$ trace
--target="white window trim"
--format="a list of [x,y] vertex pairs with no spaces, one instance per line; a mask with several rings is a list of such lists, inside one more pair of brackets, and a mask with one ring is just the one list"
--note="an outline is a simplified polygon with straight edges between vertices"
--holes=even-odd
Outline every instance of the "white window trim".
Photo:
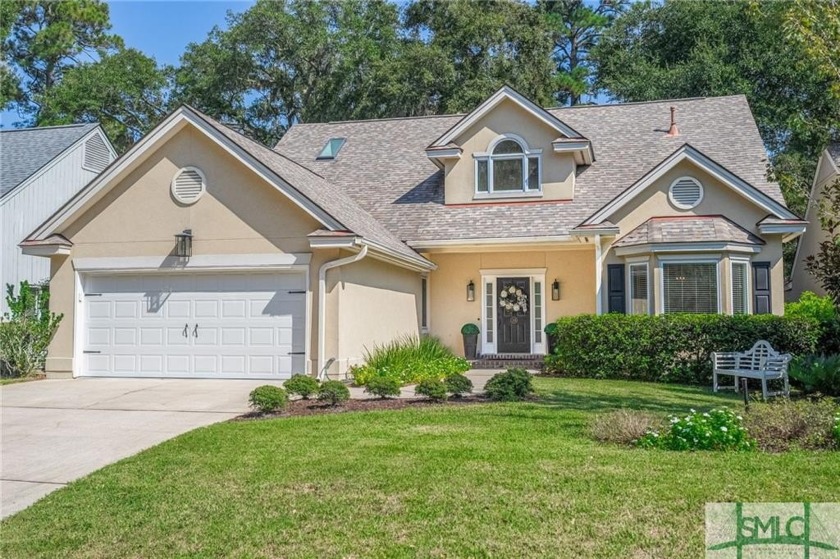
[[735,264],[742,264],[746,266],[745,283],[746,311],[747,316],[753,314],[752,303],[752,271],[751,260],[747,258],[740,258],[729,256],[729,314],[734,315],[734,295],[733,268]]
[[[691,176],[685,175],[674,180],[669,187],[668,194],[669,200],[673,206],[681,210],[689,210],[697,207],[704,200],[704,188],[702,182]],[[676,184],[685,180],[689,180],[695,183],[699,189],[699,195],[695,203],[687,205],[678,202],[673,195],[673,189]]]
[[637,313],[633,313],[633,300],[632,277],[632,268],[637,267],[644,266],[647,278],[646,285],[646,292],[647,304],[646,315],[652,314],[651,306],[652,300],[651,286],[652,284],[651,271],[648,258],[642,260],[628,261],[627,266],[626,278],[627,308],[627,314],[631,315]]
[[723,313],[722,306],[722,296],[721,265],[722,259],[719,254],[714,257],[703,258],[679,256],[660,257],[658,262],[659,274],[659,294],[658,298],[659,306],[659,312],[656,314],[665,314],[664,303],[664,264],[676,263],[687,264],[703,264],[714,263],[716,267],[717,299],[717,314]]
[[[535,315],[533,308],[534,284],[539,281],[542,286],[542,304],[540,310],[540,316],[541,324],[546,325],[546,269],[513,269],[509,270],[497,269],[481,270],[481,353],[484,355],[497,353],[498,331],[497,325],[498,321],[498,310],[496,306],[496,287],[499,277],[529,277],[530,281],[529,285],[531,301],[530,324],[531,333],[530,337],[531,349],[530,354],[546,355],[546,337],[543,332],[540,343],[535,342]],[[493,342],[487,342],[487,323],[486,302],[487,292],[486,287],[487,283],[492,283],[493,295],[493,305],[494,337]]]
[[[431,312],[430,281],[429,274],[421,274],[421,280],[425,281],[425,308],[423,309],[425,312],[425,325],[423,322],[423,314],[421,313],[420,321],[421,333],[428,334],[431,327]],[[422,292],[421,295],[421,305],[423,304],[422,297]],[[421,283],[421,291],[422,289],[422,281]]]
[[[186,166],[179,169],[172,178],[170,186],[170,191],[172,195],[180,204],[187,205],[192,205],[202,198],[206,192],[207,186],[206,176],[201,169],[195,166]],[[193,200],[183,200],[178,194],[175,187],[178,177],[188,171],[194,171],[201,177],[201,189],[198,195]]]
[[[474,164],[474,194],[476,198],[530,197],[542,197],[543,172],[542,149],[532,149],[524,139],[515,134],[507,133],[496,137],[489,145],[487,152],[478,152],[473,154]],[[514,160],[519,159],[523,161],[522,186],[521,190],[494,192],[494,160]],[[522,154],[509,154],[493,155],[493,151],[498,144],[506,140],[515,141],[522,149]],[[528,184],[529,168],[529,161],[532,157],[538,160],[538,188],[530,188]],[[478,176],[479,178],[478,166],[481,161],[487,162],[487,192],[479,191]]]

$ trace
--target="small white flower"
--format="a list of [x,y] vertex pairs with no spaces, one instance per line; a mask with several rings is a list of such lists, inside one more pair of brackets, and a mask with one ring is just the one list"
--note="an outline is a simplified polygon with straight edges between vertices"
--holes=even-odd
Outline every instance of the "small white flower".
[[726,432],[728,431],[727,427],[723,426],[720,427],[722,428],[720,428],[722,432]]
[[502,290],[500,294],[501,297],[505,298],[509,295],[508,294],[506,290]]

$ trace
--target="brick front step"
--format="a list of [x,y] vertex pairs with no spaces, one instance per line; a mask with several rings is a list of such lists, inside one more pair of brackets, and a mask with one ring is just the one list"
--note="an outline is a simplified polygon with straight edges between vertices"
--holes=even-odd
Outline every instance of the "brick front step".
[[542,369],[545,356],[537,354],[490,354],[488,355],[481,355],[477,359],[470,362],[472,369],[504,369],[513,368]]

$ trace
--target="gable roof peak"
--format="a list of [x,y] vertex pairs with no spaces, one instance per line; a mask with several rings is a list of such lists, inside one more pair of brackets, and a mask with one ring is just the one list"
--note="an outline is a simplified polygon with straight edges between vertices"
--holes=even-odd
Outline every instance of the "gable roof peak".
[[581,134],[510,86],[504,85],[460,120],[431,144],[427,148],[434,148],[443,146],[453,141],[473,124],[505,100],[511,101],[533,115],[566,138],[576,138],[585,139]]

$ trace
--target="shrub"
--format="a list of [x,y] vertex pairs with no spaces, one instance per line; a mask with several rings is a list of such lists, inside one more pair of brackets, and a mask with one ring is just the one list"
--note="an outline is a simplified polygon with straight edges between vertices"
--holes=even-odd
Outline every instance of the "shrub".
[[801,355],[813,352],[820,334],[817,324],[808,319],[783,317],[771,315],[702,315],[680,314],[648,316],[640,315],[607,314],[598,316],[588,315],[561,318],[556,322],[558,329],[552,354],[546,358],[546,372],[576,377],[625,379],[706,384],[711,381],[711,351],[747,351],[757,340],[766,339],[778,351]]
[[744,425],[755,438],[759,448],[768,451],[778,452],[790,450],[815,450],[836,448],[840,447],[833,431],[837,428],[838,406],[830,399],[825,398],[817,400],[802,399],[794,401],[779,399],[769,403],[756,403],[751,405],[748,411],[744,413]]
[[755,447],[755,441],[750,438],[744,425],[742,417],[727,409],[714,409],[708,412],[700,413],[693,410],[685,417],[670,416],[670,427],[663,432],[651,431],[638,440],[638,446],[645,448],[658,448],[681,451],[692,450],[733,450],[737,451],[750,450]]
[[820,331],[816,349],[816,353],[825,354],[840,354],[840,315],[830,296],[820,297],[813,293],[807,291],[802,293],[799,300],[785,305],[785,315],[789,317],[808,319],[816,323]]
[[485,392],[491,399],[499,401],[514,401],[524,399],[533,392],[532,376],[528,371],[518,368],[511,368],[505,372],[496,374],[489,380],[485,386]]
[[455,397],[460,397],[465,394],[473,391],[473,384],[471,380],[464,375],[459,373],[448,375],[444,380],[444,384],[448,393],[452,394]]
[[45,285],[35,289],[26,281],[20,283],[18,296],[14,294],[14,287],[8,284],[6,300],[9,310],[0,320],[0,372],[4,371],[7,375],[17,377],[28,376],[43,368],[48,346],[64,316],[49,312],[49,292]]
[[840,354],[840,318],[836,318],[831,320],[825,321],[820,323],[820,336],[817,344],[816,353],[825,354]]
[[256,388],[250,393],[249,402],[251,407],[262,413],[270,413],[280,411],[286,407],[288,401],[288,397],[286,392],[283,388],[272,385],[263,385]]
[[835,442],[835,447],[840,447],[840,414],[837,414],[834,419],[834,424],[832,430]]
[[622,409],[611,412],[597,415],[590,427],[591,436],[596,440],[603,442],[625,445],[632,445],[648,433],[652,431],[658,431],[663,423],[661,419],[650,413],[633,410]]
[[310,376],[302,374],[295,374],[289,380],[285,381],[284,386],[288,393],[301,396],[302,399],[307,400],[312,396],[317,394],[319,387],[319,381]]
[[336,380],[329,380],[322,383],[318,391],[318,399],[329,403],[333,406],[337,406],[338,404],[349,400],[350,394],[348,387],[341,382]]
[[467,323],[462,326],[461,331],[461,335],[478,335],[480,332],[479,327],[473,323]]
[[439,379],[428,378],[420,382],[415,389],[415,393],[421,395],[425,396],[430,399],[436,401],[442,401],[447,399],[447,390],[445,384]]
[[374,377],[367,383],[365,392],[382,398],[386,398],[390,396],[400,396],[400,384],[395,379],[384,377]]
[[838,313],[830,296],[825,296],[821,297],[810,291],[805,291],[800,296],[799,300],[785,304],[785,316],[796,318],[801,318],[810,319],[817,322],[823,322],[838,318]]
[[818,392],[825,395],[840,396],[840,355],[824,356],[808,355],[793,360],[789,367],[789,374],[792,379],[801,383],[806,393]]
[[401,385],[418,383],[427,378],[442,379],[453,373],[462,373],[469,370],[469,364],[464,358],[458,357],[437,338],[428,336],[419,338],[409,336],[398,339],[381,346],[377,346],[371,351],[366,352],[364,365],[353,367],[352,372],[356,385],[365,386],[373,378],[383,377],[395,380]]

